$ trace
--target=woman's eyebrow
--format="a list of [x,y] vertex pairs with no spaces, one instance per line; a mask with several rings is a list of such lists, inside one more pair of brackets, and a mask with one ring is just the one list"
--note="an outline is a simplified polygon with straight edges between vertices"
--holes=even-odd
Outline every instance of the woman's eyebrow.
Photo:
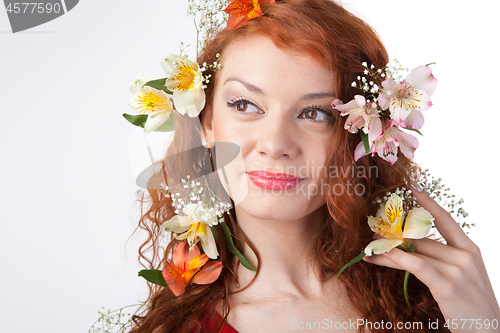
[[[224,83],[224,85],[232,81],[239,82],[249,90],[260,94],[265,95],[264,91],[252,84],[237,76],[229,76]],[[335,92],[331,91],[333,92],[325,92],[311,93],[301,96],[300,100],[314,100],[323,98],[328,97],[334,97],[336,96]]]
[[319,99],[327,97],[334,97],[336,96],[335,92],[331,91],[333,92],[327,92],[311,93],[301,96],[300,100],[312,100]]
[[254,85],[247,82],[241,78],[236,76],[229,76],[224,83],[224,85],[228,83],[228,82],[235,81],[240,83],[245,86],[248,90],[264,95],[266,94],[261,90],[261,89]]

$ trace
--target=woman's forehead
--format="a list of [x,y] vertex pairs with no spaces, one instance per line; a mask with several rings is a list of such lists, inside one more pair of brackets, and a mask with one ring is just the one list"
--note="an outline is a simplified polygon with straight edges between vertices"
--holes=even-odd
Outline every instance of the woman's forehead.
[[309,86],[312,88],[333,89],[334,77],[333,72],[317,60],[307,53],[303,52],[280,48],[274,44],[272,40],[264,36],[256,35],[258,36],[247,36],[236,40],[229,44],[222,53],[221,61],[222,67],[218,76],[219,84],[223,85],[230,81],[234,81],[235,78],[249,80],[258,86],[277,85],[286,86],[292,83],[297,84],[297,81],[302,86]]

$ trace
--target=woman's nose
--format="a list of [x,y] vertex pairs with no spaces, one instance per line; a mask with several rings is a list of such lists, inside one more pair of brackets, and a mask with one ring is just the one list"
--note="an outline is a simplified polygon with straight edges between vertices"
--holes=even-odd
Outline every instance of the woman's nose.
[[293,122],[288,117],[286,113],[276,112],[269,112],[267,116],[260,122],[258,130],[256,134],[258,135],[256,147],[258,153],[263,154],[275,159],[285,156],[289,158],[293,158],[298,155],[299,148],[297,142],[297,132],[294,131]]

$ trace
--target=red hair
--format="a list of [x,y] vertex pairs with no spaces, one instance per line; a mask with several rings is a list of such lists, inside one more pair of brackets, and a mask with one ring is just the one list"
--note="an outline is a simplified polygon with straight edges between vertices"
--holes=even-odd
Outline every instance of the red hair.
[[[264,16],[253,19],[230,31],[224,30],[208,41],[199,63],[213,63],[233,40],[257,34],[267,37],[281,49],[304,53],[313,57],[334,75],[337,97],[345,102],[351,100],[359,91],[350,85],[364,70],[363,61],[382,69],[388,62],[387,52],[374,30],[363,21],[330,0],[277,0],[274,4],[261,5]],[[418,179],[419,168],[400,153],[396,163],[392,165],[376,156],[354,161],[354,151],[360,140],[359,136],[348,133],[344,128],[344,119],[337,114],[333,127],[334,133],[327,167],[351,172],[340,172],[329,179],[329,189],[342,188],[347,193],[347,186],[363,188],[363,192],[352,195],[339,195],[328,193],[326,203],[329,215],[314,242],[311,254],[320,265],[324,279],[336,274],[343,265],[358,255],[371,240],[373,234],[367,224],[367,215],[373,215],[377,208],[374,202],[376,198]],[[403,280],[404,272],[370,264],[362,261],[348,268],[339,278],[345,286],[350,300],[361,316],[369,322],[391,322],[395,328],[397,322],[422,322],[420,329],[406,329],[407,332],[429,332],[428,321],[444,323],[443,317],[428,288],[415,278],[409,278],[409,297],[413,307],[411,312],[406,308],[403,293]],[[218,242],[218,249],[224,268],[218,280],[210,285],[192,285],[179,298],[174,297],[168,288],[152,286],[148,302],[150,307],[145,317],[135,317],[135,326],[132,332],[205,332],[203,322],[209,317],[215,317],[214,304],[222,304],[225,319],[230,309],[228,301],[230,286],[238,283],[237,272],[238,263],[222,242]],[[143,194],[140,199],[146,210],[140,221],[139,227],[148,231],[148,238],[140,249],[140,259],[146,262],[145,267],[152,269],[162,269],[178,241],[172,240],[164,250],[160,248],[161,224],[175,215],[170,201],[158,190],[150,189],[148,201]],[[159,164],[155,176],[150,180],[150,184],[158,184],[174,173],[189,174],[201,172],[185,166],[200,165],[201,169],[210,167],[206,156],[171,158],[165,167]],[[193,120],[176,115],[176,127],[182,129],[177,132],[166,156],[180,152],[188,147],[201,146],[200,131]],[[243,242],[249,243],[239,228],[233,211],[224,218],[234,236],[236,245],[241,251]],[[213,77],[205,91],[208,105],[212,102],[216,72],[209,72]],[[439,331],[448,332],[446,328],[440,327]],[[380,331],[403,331],[386,329]]]

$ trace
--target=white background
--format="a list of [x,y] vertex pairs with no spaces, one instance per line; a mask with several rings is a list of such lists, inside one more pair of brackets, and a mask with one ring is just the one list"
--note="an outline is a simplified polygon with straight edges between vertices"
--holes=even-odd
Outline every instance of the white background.
[[[184,15],[187,4],[179,0],[133,0],[111,1],[82,0],[75,8],[60,18],[24,32],[12,34],[5,11],[0,9],[0,268],[0,332],[47,332],[53,333],[86,332],[102,306],[113,309],[138,302],[145,297],[145,283],[139,278],[136,251],[142,235],[130,238],[138,219],[138,205],[134,204],[136,187],[128,149],[128,140],[133,129],[120,115],[135,112],[127,107],[129,98],[128,85],[143,70],[163,75],[158,60],[168,52],[178,52],[178,41],[194,42],[194,31],[190,21]],[[497,155],[500,108],[498,100],[498,62],[499,6],[497,1],[448,1],[352,0],[343,2],[347,7],[368,21],[379,32],[391,55],[410,68],[435,61],[434,73],[440,82],[432,98],[434,105],[425,115],[426,121],[415,160],[428,168],[465,201],[464,207],[470,214],[469,221],[478,224],[469,235],[480,245],[496,294],[500,296],[500,273],[496,251],[500,229],[497,191],[499,187]]]

